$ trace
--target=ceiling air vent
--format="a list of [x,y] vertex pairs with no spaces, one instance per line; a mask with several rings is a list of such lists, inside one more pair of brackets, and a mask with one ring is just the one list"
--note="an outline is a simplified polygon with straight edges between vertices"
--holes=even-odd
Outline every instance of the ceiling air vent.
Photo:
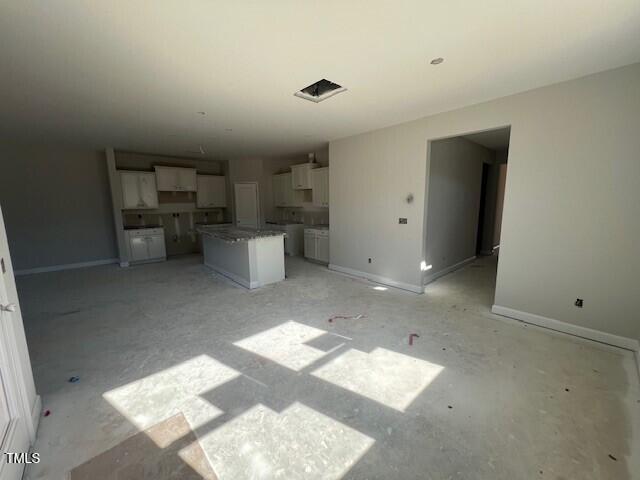
[[323,79],[311,85],[310,85],[295,93],[294,95],[313,102],[318,103],[337,94],[347,90],[346,88],[325,79]]

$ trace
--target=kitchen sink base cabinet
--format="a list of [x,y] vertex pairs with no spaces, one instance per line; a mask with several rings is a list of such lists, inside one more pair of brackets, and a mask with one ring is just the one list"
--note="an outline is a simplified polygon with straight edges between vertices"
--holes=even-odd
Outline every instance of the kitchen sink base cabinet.
[[125,230],[125,235],[129,252],[129,262],[132,264],[156,262],[166,260],[166,251],[164,233],[164,229],[159,227],[157,228],[146,228]]

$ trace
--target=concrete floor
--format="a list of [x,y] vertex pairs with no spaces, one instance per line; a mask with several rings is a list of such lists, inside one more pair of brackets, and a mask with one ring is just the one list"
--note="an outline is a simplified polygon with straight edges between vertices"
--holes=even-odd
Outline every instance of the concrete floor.
[[[61,480],[74,468],[70,478],[118,479],[215,478],[239,480],[243,478],[404,479],[640,479],[640,389],[632,353],[518,323],[507,322],[490,313],[495,275],[495,258],[485,258],[430,285],[425,295],[416,295],[343,276],[297,258],[287,258],[288,280],[249,293],[206,271],[197,255],[157,264],[122,269],[112,266],[20,277],[18,283],[37,388],[50,415],[41,419],[35,450],[43,460],[27,471],[27,479]],[[365,318],[327,320],[337,314],[365,314]],[[420,334],[412,346],[407,344],[410,332]],[[66,381],[75,374],[81,378],[77,384]],[[140,457],[157,459],[144,465]]]

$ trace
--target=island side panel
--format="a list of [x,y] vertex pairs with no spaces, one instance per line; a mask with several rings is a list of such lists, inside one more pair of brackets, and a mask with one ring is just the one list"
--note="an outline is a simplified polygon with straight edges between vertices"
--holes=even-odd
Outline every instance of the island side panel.
[[255,244],[255,260],[254,264],[256,269],[255,275],[251,278],[257,280],[259,287],[284,280],[285,276],[284,247],[284,236],[274,236],[270,237],[258,238],[250,242]]
[[204,264],[207,266],[247,288],[257,288],[257,283],[252,285],[248,242],[244,241],[230,243],[205,235],[203,237],[203,246]]

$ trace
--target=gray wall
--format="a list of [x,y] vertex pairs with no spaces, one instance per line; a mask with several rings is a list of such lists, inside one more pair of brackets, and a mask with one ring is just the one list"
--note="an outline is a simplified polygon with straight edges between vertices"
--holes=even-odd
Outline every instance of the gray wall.
[[494,223],[493,236],[493,247],[500,245],[502,220],[504,204],[504,197],[506,184],[506,180],[508,167],[506,163],[503,163],[498,165],[494,165],[493,168],[498,168],[497,188]]
[[429,186],[425,251],[425,263],[433,266],[426,274],[427,278],[435,276],[439,273],[463,261],[475,256],[476,249],[482,180],[482,164],[494,161],[494,152],[463,138],[455,137],[431,142],[431,161],[429,175]]
[[[411,122],[330,142],[331,231],[330,236],[331,264],[384,277],[415,289],[421,286],[420,262],[424,259],[424,230],[425,179],[429,170],[426,141],[511,125],[508,175],[505,194],[495,305],[629,338],[640,339],[640,325],[636,303],[640,263],[635,240],[640,237],[640,172],[638,122],[640,115],[640,63],[626,67],[436,115]],[[576,297],[585,298],[584,309],[573,306]],[[414,193],[415,201],[409,204],[404,201],[408,193]],[[408,218],[408,225],[397,224],[400,216]],[[367,257],[374,257],[372,264],[367,264]]]
[[8,238],[15,270],[20,270],[85,262],[115,259],[117,256],[108,182],[104,153],[80,148],[46,145],[30,145],[2,142],[0,146],[0,201],[4,214]]

